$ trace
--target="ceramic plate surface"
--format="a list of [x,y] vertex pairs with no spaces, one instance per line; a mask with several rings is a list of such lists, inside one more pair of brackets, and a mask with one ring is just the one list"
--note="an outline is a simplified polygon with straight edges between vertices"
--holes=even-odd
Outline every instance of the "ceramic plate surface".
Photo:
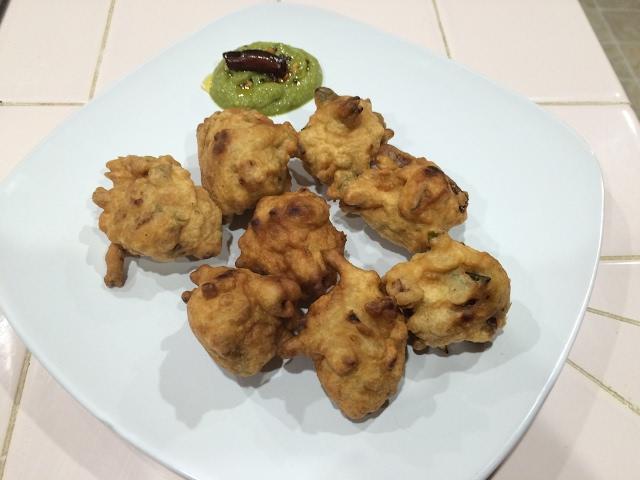
[[[317,10],[280,4],[255,7],[219,20],[147,64],[73,116],[24,160],[0,186],[0,307],[28,347],[62,385],[99,418],[137,446],[174,470],[197,479],[302,478],[481,478],[493,470],[525,430],[557,377],[580,322],[592,283],[601,239],[603,193],[597,159],[574,133],[532,103],[443,58],[351,20]],[[172,155],[184,164],[198,183],[195,126],[217,108],[198,86],[225,51],[256,40],[278,40],[303,48],[317,56],[324,70],[325,84],[338,92],[369,97],[395,133],[393,145],[436,162],[470,194],[469,219],[451,235],[478,249],[489,251],[501,261],[512,279],[512,304],[506,329],[486,351],[463,344],[449,354],[410,354],[400,392],[379,416],[354,424],[341,415],[324,394],[308,361],[298,358],[279,369],[240,382],[224,373],[212,362],[190,332],[179,293],[192,287],[186,274],[203,261],[160,264],[144,260],[132,261],[125,288],[109,290],[102,285],[107,238],[96,228],[99,211],[89,200],[95,187],[111,185],[103,176],[106,161],[124,154]],[[385,273],[392,265],[407,258],[402,250],[382,241],[358,219],[344,216],[334,204],[331,215],[336,226],[348,234],[346,250],[352,263]],[[234,264],[241,229],[236,224],[225,228],[225,250],[212,264]],[[275,119],[302,128],[315,107],[308,105]],[[296,180],[305,185],[309,178],[295,160]]]

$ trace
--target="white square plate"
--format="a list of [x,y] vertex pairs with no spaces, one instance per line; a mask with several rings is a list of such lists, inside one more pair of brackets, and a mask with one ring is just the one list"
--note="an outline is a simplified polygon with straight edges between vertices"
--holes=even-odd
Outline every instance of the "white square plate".
[[[219,20],[147,64],[73,116],[29,156],[0,187],[0,307],[29,348],[63,386],[96,415],[124,437],[172,469],[197,479],[302,478],[480,478],[491,472],[525,430],[555,380],[580,323],[596,267],[601,236],[603,193],[597,160],[574,133],[533,104],[447,60],[361,24],[318,10],[276,3],[252,8]],[[349,422],[325,396],[308,361],[298,358],[283,367],[246,381],[229,377],[212,362],[190,332],[179,293],[191,287],[187,274],[198,263],[183,261],[167,264],[133,260],[125,288],[109,290],[102,283],[106,238],[97,228],[98,209],[89,201],[95,186],[109,184],[103,177],[105,161],[124,154],[172,155],[187,166],[198,180],[195,126],[217,108],[198,86],[225,51],[255,40],[276,40],[304,48],[321,60],[326,84],[340,93],[369,97],[395,133],[393,145],[435,161],[470,194],[469,220],[452,234],[475,248],[489,251],[503,263],[512,280],[512,305],[506,329],[487,350],[462,345],[449,354],[410,355],[399,394],[380,415],[359,423]],[[403,251],[379,240],[360,220],[346,217],[332,206],[333,223],[348,234],[347,252],[353,263],[383,272],[405,257]],[[232,264],[236,256],[236,239],[243,231],[225,227],[225,238],[234,243],[210,264]],[[282,117],[301,129],[314,108],[309,104]]]

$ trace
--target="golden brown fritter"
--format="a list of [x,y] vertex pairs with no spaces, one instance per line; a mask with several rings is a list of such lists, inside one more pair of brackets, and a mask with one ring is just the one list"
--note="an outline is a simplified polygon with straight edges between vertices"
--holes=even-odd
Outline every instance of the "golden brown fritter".
[[327,193],[329,197],[335,199],[340,198],[340,192],[348,182],[367,169],[379,148],[393,136],[393,131],[386,128],[383,117],[379,113],[373,112],[370,100],[347,96],[339,96],[329,88],[321,87],[315,91],[315,101],[317,109],[299,135],[302,159],[305,167],[311,174],[329,187]]
[[93,201],[104,210],[99,219],[99,227],[107,236],[112,243],[106,255],[107,271],[105,282],[109,287],[122,286],[125,279],[123,264],[125,254],[147,256],[156,261],[167,261],[184,256],[206,258],[219,254],[221,247],[221,212],[202,187],[195,186],[188,171],[170,156],[153,157],[125,156],[108,162],[107,167],[110,171],[105,174],[113,183],[113,189],[97,188],[93,194]]
[[204,265],[192,272],[190,278],[198,287],[192,291],[184,292],[182,298],[187,304],[189,324],[196,337],[215,362],[224,368],[240,376],[249,376],[258,373],[266,363],[276,356],[278,348],[282,341],[290,337],[300,318],[300,311],[294,306],[300,296],[300,290],[296,283],[283,277],[259,275],[248,270],[223,267],[212,267]]
[[287,166],[289,159],[298,153],[297,133],[289,123],[277,124],[264,115],[254,110],[231,108],[214,114],[204,120],[197,128],[198,155],[203,186],[222,210],[223,215],[228,216],[241,213],[254,207],[261,197],[269,195],[277,195],[289,190],[291,185],[291,179]]
[[410,313],[407,325],[409,329],[417,338],[413,345],[416,350],[421,350],[429,346],[440,347],[461,341],[482,342],[491,341],[498,330],[504,327],[510,303],[510,280],[499,262],[488,253],[480,252],[452,239],[445,233],[431,240],[431,250],[413,256],[411,260],[394,266],[383,279],[387,293],[395,299],[398,305]]
[[375,230],[383,237],[414,252],[424,251],[428,248],[430,236],[447,231],[452,227],[465,221],[467,214],[468,194],[460,189],[437,165],[423,158],[416,158],[390,145],[384,145],[372,163],[373,168],[369,169],[345,186],[342,193],[340,205],[346,212],[359,214]]
[[314,300],[321,295],[336,282],[336,271],[323,260],[323,252],[334,251],[343,254],[346,236],[332,225],[329,219],[329,207],[322,198],[304,188],[294,193],[288,192],[278,196],[263,197],[258,203],[253,217],[246,231],[240,238],[238,243],[241,253],[236,262],[236,267],[247,268],[261,274],[280,274],[297,282],[307,300]]
[[335,287],[311,305],[307,314],[305,328],[295,337],[284,343],[281,350],[282,356],[287,357],[304,354],[312,358],[320,381],[326,392],[346,416],[352,419],[359,419],[370,413],[377,411],[396,391],[404,370],[407,330],[404,320],[392,298],[381,292],[380,278],[376,272],[357,269],[336,251],[330,251],[325,254],[327,262],[339,272],[340,280]]

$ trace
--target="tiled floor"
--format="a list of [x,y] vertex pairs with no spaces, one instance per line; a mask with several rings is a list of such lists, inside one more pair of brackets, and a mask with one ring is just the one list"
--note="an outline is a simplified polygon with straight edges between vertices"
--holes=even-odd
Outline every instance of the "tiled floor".
[[[158,480],[177,480],[181,478],[140,453],[82,407],[59,385],[34,358],[30,364],[25,390],[12,439],[10,454],[5,469],[3,480],[44,479],[58,480],[67,479],[125,480],[153,479]],[[43,477],[43,472],[48,472],[47,476]]]
[[[4,73],[0,76],[0,99],[12,102],[80,102],[85,100],[92,87],[93,75],[100,50],[104,29],[94,27],[103,23],[110,4],[109,0],[72,1],[76,17],[60,15],[60,5],[56,2],[43,2],[39,0],[10,1],[0,29],[0,64]],[[11,75],[6,75],[7,65],[11,66]],[[22,79],[16,83],[15,78]]]
[[626,100],[623,89],[612,71],[576,0],[548,0],[526,1],[492,0],[475,1],[461,0],[437,0],[437,4],[451,57],[507,87],[541,103],[558,102],[568,103],[595,102],[621,102]]
[[[567,365],[532,427],[493,478],[633,478],[640,469],[640,456],[636,453],[640,438],[640,365],[637,361],[637,346],[640,341],[640,302],[635,294],[640,286],[640,128],[621,87],[576,0],[486,0],[480,3],[466,0],[402,0],[367,9],[370,2],[358,0],[354,2],[299,0],[350,15],[448,56],[537,101],[581,134],[600,159],[607,194],[603,256],[589,309]],[[179,4],[170,0],[58,0],[54,2],[12,0],[0,28],[0,179],[57,124],[99,91],[179,38],[224,14],[262,0],[188,0]],[[51,378],[35,359],[30,362],[23,346],[0,314],[0,480],[34,480],[175,479],[179,478],[137,451],[87,412]],[[640,0],[582,0],[582,4],[631,99],[636,101],[640,63],[638,59]]]
[[624,255],[640,255],[640,223],[633,217],[640,203],[640,189],[636,187],[640,174],[640,138],[638,134],[638,123],[632,110],[627,105],[550,105],[545,107],[579,133],[591,146],[600,162],[605,189],[605,212],[603,241],[601,255],[608,257]]
[[[202,28],[214,18],[220,17],[237,10],[259,3],[264,3],[269,0],[217,0],[213,1],[191,0],[181,0],[177,9],[175,0],[157,0],[150,9],[147,1],[125,0],[118,0],[109,20],[108,38],[106,42],[96,89],[99,91],[157,54],[183,37]],[[130,20],[133,18],[145,18],[144,35],[138,35],[139,24]],[[135,42],[130,42],[133,37],[137,38]]]
[[491,480],[631,480],[636,478],[640,467],[636,447],[640,442],[640,417],[618,401],[611,401],[610,395],[571,364],[567,364],[538,416],[516,449],[493,476]]
[[15,420],[15,412],[12,408],[14,400],[17,396],[16,394],[23,388],[23,384],[26,373],[25,357],[27,357],[25,348],[12,329],[4,316],[0,312],[0,431],[3,434],[12,428]]
[[640,0],[579,0],[608,58],[621,82],[632,105],[637,115],[640,116]]

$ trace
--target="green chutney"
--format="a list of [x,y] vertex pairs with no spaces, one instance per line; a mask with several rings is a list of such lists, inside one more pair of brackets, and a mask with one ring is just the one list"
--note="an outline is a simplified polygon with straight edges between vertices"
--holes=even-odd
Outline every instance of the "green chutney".
[[295,109],[313,98],[315,89],[322,85],[322,72],[318,60],[305,51],[285,44],[272,42],[255,42],[236,49],[241,50],[255,49],[267,51],[276,55],[286,56],[288,71],[283,79],[277,79],[267,74],[250,71],[230,71],[223,59],[212,73],[204,79],[202,86],[221,108],[240,107],[255,109],[268,116],[280,114]]

